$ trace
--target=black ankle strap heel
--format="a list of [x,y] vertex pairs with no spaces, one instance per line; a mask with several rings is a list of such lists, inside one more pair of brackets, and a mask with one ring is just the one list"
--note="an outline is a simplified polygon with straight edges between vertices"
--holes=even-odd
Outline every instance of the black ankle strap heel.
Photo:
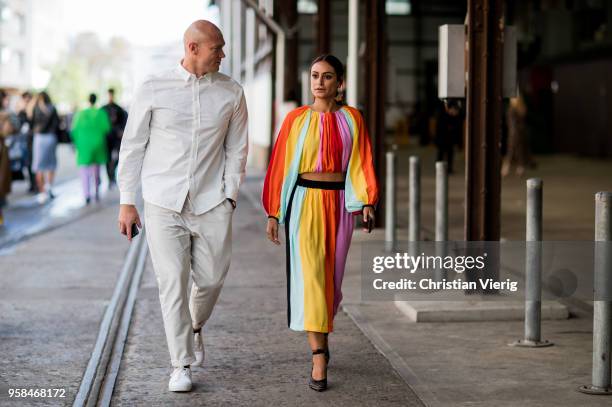
[[[309,386],[313,390],[321,392],[327,390],[327,377],[320,380],[315,380],[312,376],[312,369],[314,368],[314,364],[311,369],[311,375],[310,379]],[[314,351],[312,351],[312,355],[322,354],[326,355],[326,349],[319,348]],[[326,358],[326,377],[327,375],[327,356]]]

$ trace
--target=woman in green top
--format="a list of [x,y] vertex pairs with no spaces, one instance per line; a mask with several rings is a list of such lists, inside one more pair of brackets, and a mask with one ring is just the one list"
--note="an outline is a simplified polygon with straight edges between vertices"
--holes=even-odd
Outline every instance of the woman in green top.
[[77,153],[77,164],[80,168],[80,174],[86,203],[87,205],[91,202],[90,187],[91,181],[94,180],[95,196],[96,201],[99,201],[100,166],[106,164],[108,157],[106,143],[106,136],[110,129],[110,122],[107,113],[102,109],[95,108],[97,98],[94,93],[89,96],[90,107],[78,112],[74,117],[71,134]]

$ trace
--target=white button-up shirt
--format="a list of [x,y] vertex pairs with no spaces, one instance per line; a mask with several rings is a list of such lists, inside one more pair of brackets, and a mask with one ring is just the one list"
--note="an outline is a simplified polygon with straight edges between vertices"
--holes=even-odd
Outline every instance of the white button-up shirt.
[[120,149],[118,169],[118,182],[121,204],[135,204],[140,180],[144,200],[152,204],[175,211],[180,213],[188,195],[192,204],[195,214],[201,214],[213,208],[227,198],[237,201],[238,189],[244,177],[247,153],[247,108],[242,88],[236,81],[221,73],[209,73],[197,79],[180,64],[174,69],[148,78],[137,90],[131,106]]

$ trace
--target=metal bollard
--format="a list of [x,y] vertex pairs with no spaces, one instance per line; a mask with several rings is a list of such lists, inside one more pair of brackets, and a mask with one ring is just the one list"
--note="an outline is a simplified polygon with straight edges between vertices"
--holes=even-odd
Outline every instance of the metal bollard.
[[414,256],[418,255],[419,250],[420,230],[420,158],[417,156],[410,156],[409,161],[409,166],[410,170],[409,175],[409,225],[408,250],[410,254]]
[[435,201],[436,205],[435,218],[435,241],[438,242],[448,241],[448,185],[447,162],[436,162],[436,197]]
[[546,340],[541,341],[541,296],[542,284],[541,285],[542,264],[542,180],[537,178],[527,179],[526,237],[526,266],[525,311],[524,339],[516,341],[510,346],[525,347],[532,347],[534,348],[552,346],[554,344]]
[[[435,209],[435,253],[437,257],[444,258],[448,253],[448,181],[447,162],[440,161],[435,163],[436,169],[436,186]],[[442,281],[447,278],[447,272],[443,267],[435,269],[435,281]]]
[[396,249],[396,214],[395,183],[395,151],[388,151],[386,154],[386,188],[385,201],[386,205],[385,218],[385,249],[388,253]]
[[420,160],[418,156],[410,156],[409,161],[410,170],[409,177],[409,241],[420,241],[420,164]]
[[597,395],[612,395],[611,366],[612,308],[611,288],[612,284],[612,254],[610,249],[612,245],[612,192],[598,192],[595,197],[596,204],[595,221],[595,259],[593,325],[593,352],[592,385],[578,387],[579,392]]

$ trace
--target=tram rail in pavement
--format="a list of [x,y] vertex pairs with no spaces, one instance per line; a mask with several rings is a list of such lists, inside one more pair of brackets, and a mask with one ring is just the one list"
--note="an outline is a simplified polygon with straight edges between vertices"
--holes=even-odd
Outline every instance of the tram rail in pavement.
[[73,404],[74,407],[88,406],[109,406],[111,401],[126,341],[138,291],[148,253],[148,247],[146,243],[146,230],[143,226],[140,234],[133,239],[127,254],[119,277],[115,286],[113,294],[104,314],[93,350]]

